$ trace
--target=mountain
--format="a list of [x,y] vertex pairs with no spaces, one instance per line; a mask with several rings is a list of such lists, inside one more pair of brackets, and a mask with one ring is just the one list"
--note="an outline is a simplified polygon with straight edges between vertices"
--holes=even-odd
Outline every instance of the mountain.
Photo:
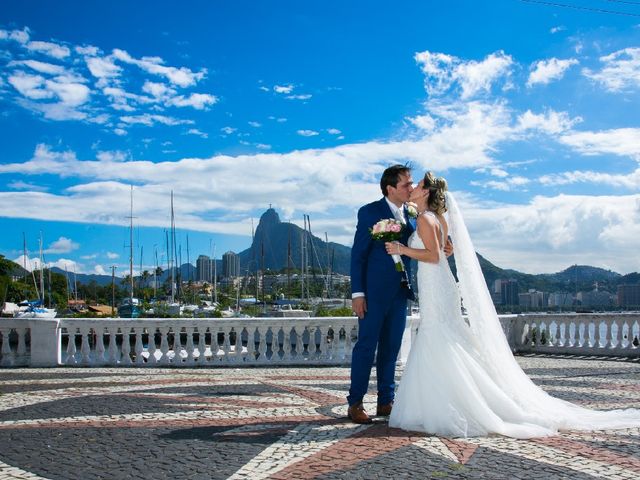
[[273,208],[269,208],[261,217],[255,232],[252,244],[249,248],[239,253],[241,267],[241,271],[253,271],[262,267],[264,261],[264,269],[279,271],[288,266],[287,258],[290,247],[290,265],[292,269],[300,269],[302,261],[302,248],[304,244],[303,239],[306,239],[306,253],[309,267],[316,269],[321,268],[323,272],[327,271],[328,266],[331,262],[333,272],[348,275],[350,268],[350,258],[351,248],[332,242],[326,242],[294,224],[287,222],[281,222],[278,214]]

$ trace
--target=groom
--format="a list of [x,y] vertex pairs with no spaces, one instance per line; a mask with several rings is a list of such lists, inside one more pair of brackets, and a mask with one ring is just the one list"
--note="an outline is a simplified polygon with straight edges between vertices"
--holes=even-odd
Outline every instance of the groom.
[[[358,213],[358,220],[351,255],[352,308],[359,319],[358,338],[352,353],[351,382],[348,398],[348,417],[355,423],[372,423],[361,402],[367,392],[373,360],[376,355],[376,364],[378,395],[376,416],[388,416],[391,412],[395,390],[395,366],[406,322],[407,299],[414,297],[411,290],[401,285],[402,273],[396,271],[393,259],[385,250],[384,242],[373,240],[369,229],[381,219],[394,218],[405,224],[400,242],[405,244],[414,229],[409,222],[405,206],[413,189],[410,167],[395,164],[385,170],[380,181],[380,185],[384,198],[361,207]],[[410,265],[408,258],[402,257],[409,279]]]

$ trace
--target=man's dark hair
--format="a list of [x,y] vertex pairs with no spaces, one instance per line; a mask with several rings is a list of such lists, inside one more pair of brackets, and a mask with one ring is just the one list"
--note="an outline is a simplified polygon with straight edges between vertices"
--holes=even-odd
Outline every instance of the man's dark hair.
[[398,164],[389,167],[386,169],[384,171],[380,181],[380,185],[382,192],[385,197],[388,196],[387,187],[390,186],[396,187],[401,175],[410,175],[411,168],[407,165],[402,165]]

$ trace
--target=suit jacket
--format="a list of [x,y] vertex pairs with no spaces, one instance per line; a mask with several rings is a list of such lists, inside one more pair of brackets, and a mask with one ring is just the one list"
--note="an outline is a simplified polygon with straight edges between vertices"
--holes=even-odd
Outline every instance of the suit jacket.
[[[381,219],[395,218],[385,198],[361,207],[358,213],[358,220],[351,255],[351,284],[352,292],[364,292],[368,304],[379,300],[386,303],[397,295],[401,287],[402,274],[396,271],[393,259],[386,251],[383,241],[373,240],[369,229]],[[414,229],[410,223],[405,209],[406,226],[403,230],[400,241],[406,244]],[[410,271],[410,259],[402,256],[408,278],[411,278]],[[409,290],[403,289],[407,295]]]

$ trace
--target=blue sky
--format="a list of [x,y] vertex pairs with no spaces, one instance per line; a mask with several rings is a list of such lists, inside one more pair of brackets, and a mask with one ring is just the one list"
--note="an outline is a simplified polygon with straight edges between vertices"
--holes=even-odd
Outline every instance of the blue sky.
[[380,197],[378,177],[389,164],[411,162],[416,181],[427,168],[447,178],[462,207],[477,250],[496,265],[532,273],[554,273],[578,262],[626,273],[639,270],[640,206],[640,2],[566,1],[564,7],[525,1],[329,1],[317,2],[281,1],[88,2],[48,1],[3,1],[0,23],[0,253],[22,264],[24,233],[30,258],[36,258],[41,234],[47,263],[84,273],[128,272],[130,188],[133,184],[136,270],[166,264],[165,233],[170,224],[170,197],[173,190],[177,234],[184,262],[199,255],[248,248],[252,227],[271,204],[283,219],[302,225],[303,214],[309,214],[314,234],[350,246],[358,207]]

